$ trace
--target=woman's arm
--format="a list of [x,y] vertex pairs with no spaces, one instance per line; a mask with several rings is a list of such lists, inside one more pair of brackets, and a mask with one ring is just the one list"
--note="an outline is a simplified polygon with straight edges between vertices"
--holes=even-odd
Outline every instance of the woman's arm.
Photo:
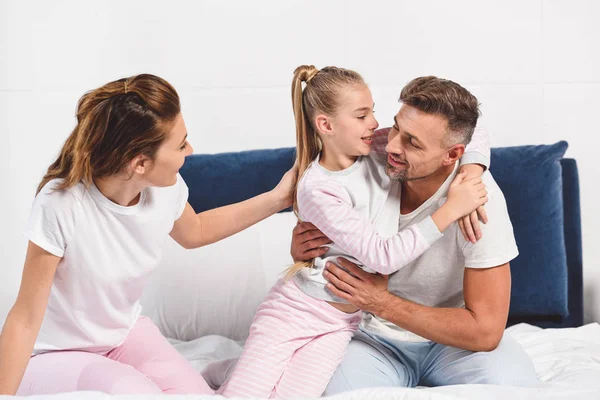
[[185,210],[180,218],[176,220],[170,236],[183,247],[187,249],[195,248],[210,244],[221,240],[245,229],[281,210],[292,205],[292,190],[296,182],[297,168],[293,166],[283,177],[278,185],[272,190],[245,201],[196,214],[189,203],[185,205]]
[[0,338],[0,394],[16,394],[29,361],[45,312],[56,269],[61,258],[50,253],[29,241],[20,289],[15,303],[7,317]]

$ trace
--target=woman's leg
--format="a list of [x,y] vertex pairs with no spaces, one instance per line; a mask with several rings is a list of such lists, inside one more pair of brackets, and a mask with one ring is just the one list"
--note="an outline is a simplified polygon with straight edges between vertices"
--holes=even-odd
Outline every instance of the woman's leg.
[[167,340],[149,318],[143,316],[138,321],[125,340],[122,345],[109,352],[105,357],[129,365],[144,374],[160,388],[164,394],[210,394],[214,393],[200,374]]
[[129,365],[122,364],[98,354],[76,351],[56,351],[35,356],[31,358],[17,393],[20,396],[51,394],[78,391],[98,391],[110,394],[159,394],[163,391],[146,376]]

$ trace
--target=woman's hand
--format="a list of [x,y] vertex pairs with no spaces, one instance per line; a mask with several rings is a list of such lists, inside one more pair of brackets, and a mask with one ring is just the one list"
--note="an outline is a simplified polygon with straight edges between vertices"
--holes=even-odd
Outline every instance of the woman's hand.
[[281,203],[281,210],[290,207],[293,203],[293,192],[296,186],[298,177],[298,167],[296,163],[294,166],[284,174],[278,185],[274,188],[272,192],[276,194],[278,199]]

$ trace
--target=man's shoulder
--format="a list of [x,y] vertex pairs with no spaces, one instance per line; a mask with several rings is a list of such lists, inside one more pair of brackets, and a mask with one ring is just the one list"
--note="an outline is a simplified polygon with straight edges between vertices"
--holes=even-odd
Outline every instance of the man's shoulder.
[[486,186],[489,200],[484,207],[489,221],[485,224],[481,224],[482,238],[475,243],[471,243],[465,240],[460,230],[457,233],[457,239],[465,258],[466,266],[476,268],[485,268],[503,264],[511,260],[518,255],[518,250],[514,236],[513,228],[508,211],[504,194],[491,174],[487,171],[483,174],[482,179]]
[[491,212],[501,212],[501,216],[502,215],[506,214],[506,202],[504,194],[491,173],[487,169],[482,175],[482,180],[486,187],[488,194],[488,202],[485,207],[487,212],[488,207]]

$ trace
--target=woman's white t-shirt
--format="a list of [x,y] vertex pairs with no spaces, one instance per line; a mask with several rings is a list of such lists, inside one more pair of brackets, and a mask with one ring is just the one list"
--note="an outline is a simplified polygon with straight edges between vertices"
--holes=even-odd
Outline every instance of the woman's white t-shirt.
[[108,351],[120,345],[140,316],[141,308],[139,301],[149,274],[155,269],[161,259],[165,243],[174,223],[182,214],[187,202],[188,188],[179,174],[176,184],[169,187],[150,187],[143,190],[136,205],[128,207],[121,206],[109,200],[93,185],[87,189],[82,183],[63,191],[53,190],[60,180],[49,181],[36,197],[25,231],[26,237],[32,242],[61,259],[55,274],[44,319],[34,347],[33,355],[50,351],[65,350]]

